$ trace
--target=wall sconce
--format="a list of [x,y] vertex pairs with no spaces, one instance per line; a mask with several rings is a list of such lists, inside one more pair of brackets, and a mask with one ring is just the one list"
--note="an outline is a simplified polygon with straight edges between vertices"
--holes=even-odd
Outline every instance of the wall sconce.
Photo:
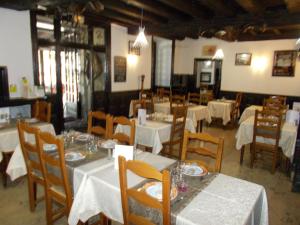
[[136,65],[138,60],[138,59],[137,55],[129,54],[127,56],[127,61],[129,65]]
[[222,60],[224,57],[224,53],[222,49],[217,49],[217,51],[216,51],[214,56],[212,57],[213,59]]

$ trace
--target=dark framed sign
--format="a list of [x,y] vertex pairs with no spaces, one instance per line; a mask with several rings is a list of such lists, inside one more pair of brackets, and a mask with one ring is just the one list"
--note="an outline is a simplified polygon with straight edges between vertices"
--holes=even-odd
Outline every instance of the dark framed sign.
[[128,44],[128,52],[129,54],[138,55],[139,57],[140,53],[140,47],[133,47],[133,43],[135,43],[133,41],[129,41]]
[[251,61],[252,55],[251,53],[236,53],[235,64],[236,65],[251,65]]
[[126,57],[118,56],[114,56],[114,82],[126,82],[126,67],[127,61]]
[[272,76],[276,76],[293,77],[295,72],[295,66],[297,55],[297,51],[291,50],[287,50],[283,51],[275,51],[274,54],[273,71]]

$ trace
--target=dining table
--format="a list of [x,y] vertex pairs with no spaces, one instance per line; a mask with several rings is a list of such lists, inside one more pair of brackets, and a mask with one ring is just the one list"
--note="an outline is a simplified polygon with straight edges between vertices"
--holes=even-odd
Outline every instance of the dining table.
[[[292,160],[294,155],[295,147],[297,136],[297,127],[294,122],[290,122],[284,121],[282,126],[281,131],[279,142],[279,146],[280,146],[284,155]],[[253,139],[254,117],[255,116],[250,116],[250,117],[243,121],[240,125],[238,129],[235,137],[236,139],[236,150],[240,150],[245,147],[245,145],[252,143]],[[258,137],[258,141],[264,143],[272,143],[273,140],[271,140],[267,138]]]
[[[135,134],[135,144],[137,144],[152,148],[152,153],[157,154],[161,151],[163,147],[163,143],[169,141],[170,139],[172,125],[173,117],[172,115],[160,113],[154,113],[152,119],[150,118],[147,119],[143,125],[139,123],[138,119],[134,118],[136,127]],[[130,134],[130,127],[125,125],[118,124],[114,132],[119,132],[124,133],[128,135]],[[186,120],[185,129],[189,130],[190,132],[194,133],[196,132],[195,127],[191,119],[187,118]]]
[[[0,129],[0,143],[0,154],[2,157],[2,152],[12,151],[13,153],[6,170],[6,173],[10,176],[11,180],[14,180],[21,176],[26,175],[26,168],[19,141],[19,137],[17,127],[17,120],[11,120],[4,124]],[[28,118],[23,120],[31,125],[37,127],[42,131],[46,131],[50,133],[55,135],[55,131],[53,125],[47,122],[42,122],[34,118]],[[32,139],[34,137],[28,137]]]
[[[201,105],[197,105],[192,103],[188,103],[190,104],[187,104],[188,108],[187,113],[187,118],[191,119],[195,127],[197,127],[197,123],[204,120],[208,122],[209,123],[211,123],[211,115],[209,111],[207,106]],[[170,112],[170,103],[168,100],[167,102],[163,102],[157,103],[154,104],[154,110],[155,112],[169,114]],[[177,106],[177,104],[173,103],[172,106],[173,107]]]
[[241,116],[240,115],[239,124],[240,124],[244,121],[250,117],[255,115],[255,112],[256,110],[261,111],[263,110],[263,106],[259,105],[251,105],[246,108],[244,110]]
[[212,118],[221,118],[224,126],[231,120],[231,112],[233,108],[235,101],[236,100],[220,99],[216,99],[218,100],[213,100],[208,102],[208,110]]
[[[187,188],[183,191],[178,190],[178,194],[171,202],[171,224],[182,225],[227,225],[236,224],[259,225],[268,225],[268,204],[265,190],[263,186],[219,173],[209,173],[204,176],[188,176],[184,175]],[[114,167],[115,160],[104,157],[89,163],[74,168],[73,173],[73,187],[74,197],[68,220],[69,225],[76,225],[80,219],[83,223],[92,217],[102,213],[112,220],[123,224],[123,217],[122,206],[119,182],[119,171]],[[146,162],[157,169],[160,170],[166,169],[171,171],[177,163],[175,160],[151,153],[138,150],[137,151],[135,160]],[[137,188],[146,183],[148,180],[130,172],[127,172],[128,188],[134,187]],[[149,208],[144,208],[131,203],[131,207],[133,210],[137,209],[149,215]],[[151,219],[155,218],[150,211]]]

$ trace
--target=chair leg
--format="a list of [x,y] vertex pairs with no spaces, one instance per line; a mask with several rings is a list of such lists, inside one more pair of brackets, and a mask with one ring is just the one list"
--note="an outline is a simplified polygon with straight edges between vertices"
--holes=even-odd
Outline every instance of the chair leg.
[[6,172],[7,167],[11,157],[13,153],[14,152],[3,152],[3,158],[1,164],[1,171],[3,183],[3,187],[7,187],[7,184],[8,176]]
[[46,215],[47,225],[53,225],[52,214],[52,202],[51,198],[47,197],[46,198]]
[[244,156],[245,146],[243,145],[241,149],[240,158],[240,165],[242,165],[243,164],[243,160]]
[[272,169],[271,173],[274,174],[276,169],[278,159],[278,155],[279,154],[275,153],[274,152],[272,165]]
[[255,152],[256,150],[254,145],[253,142],[250,146],[250,152],[251,156],[250,167],[253,168],[255,156]]
[[28,178],[28,187],[29,199],[30,211],[33,212],[35,211],[36,201],[34,200],[36,200],[34,188],[34,181],[31,180],[33,179]]

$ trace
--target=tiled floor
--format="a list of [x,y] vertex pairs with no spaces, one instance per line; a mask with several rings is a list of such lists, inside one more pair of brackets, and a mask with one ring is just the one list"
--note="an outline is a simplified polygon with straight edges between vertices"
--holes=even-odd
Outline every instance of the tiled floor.
[[[300,225],[300,193],[291,193],[291,181],[279,168],[274,175],[270,173],[270,165],[260,162],[257,163],[253,169],[250,169],[249,164],[249,152],[247,148],[245,153],[244,164],[240,167],[239,160],[239,152],[235,148],[235,137],[236,129],[224,129],[216,127],[211,127],[207,128],[204,128],[204,131],[224,138],[225,142],[222,167],[222,173],[243,179],[263,185],[266,189],[268,198],[270,225]],[[35,213],[30,213],[28,204],[27,183],[25,179],[23,179],[18,182],[10,185],[9,187],[5,189],[0,185],[0,225],[45,225],[45,208],[43,203],[40,203],[37,208]],[[57,225],[66,224],[66,219],[62,219],[56,223]]]

